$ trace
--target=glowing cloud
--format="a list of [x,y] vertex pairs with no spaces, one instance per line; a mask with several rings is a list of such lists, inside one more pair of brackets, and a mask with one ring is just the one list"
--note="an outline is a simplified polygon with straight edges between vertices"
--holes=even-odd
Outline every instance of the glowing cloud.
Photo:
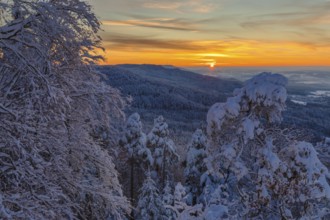
[[245,0],[142,0],[137,1],[125,0],[88,0],[95,8],[96,12],[102,18],[104,31],[102,34],[104,47],[107,49],[105,55],[108,64],[127,63],[138,63],[169,64],[183,66],[209,65],[213,63],[222,66],[315,66],[319,65],[330,66],[330,19],[329,14],[330,2],[323,0],[299,0],[299,5],[296,0],[250,0],[248,5]]

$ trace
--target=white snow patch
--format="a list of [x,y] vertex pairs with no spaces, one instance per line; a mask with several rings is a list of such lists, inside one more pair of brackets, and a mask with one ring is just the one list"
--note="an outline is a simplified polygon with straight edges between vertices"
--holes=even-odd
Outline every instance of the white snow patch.
[[[287,93],[285,87],[287,83],[287,79],[283,76],[279,74],[262,73],[245,82],[244,87],[240,89],[236,89],[234,92],[234,97],[229,97],[225,103],[215,103],[209,110],[207,114],[207,132],[210,136],[213,130],[221,130],[224,122],[239,116],[240,112],[244,111],[245,112],[250,110],[256,106],[269,107],[268,115],[270,121],[280,121],[281,117],[280,113],[284,110],[287,97]],[[251,133],[252,127],[250,122],[243,126],[246,132],[247,132],[248,138],[253,138]]]
[[296,100],[291,99],[291,101],[295,104],[306,106],[307,104],[307,102]]
[[314,92],[309,93],[311,94],[310,97],[330,97],[330,90],[318,90]]
[[211,204],[205,211],[205,219],[211,220],[215,220],[227,218],[228,216],[228,208],[226,206],[214,204]]

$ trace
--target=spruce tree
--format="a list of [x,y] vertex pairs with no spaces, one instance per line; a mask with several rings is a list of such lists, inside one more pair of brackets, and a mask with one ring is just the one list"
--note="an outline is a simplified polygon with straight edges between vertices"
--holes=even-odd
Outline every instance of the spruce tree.
[[191,205],[195,205],[195,204],[200,202],[200,196],[203,190],[201,186],[201,177],[207,170],[206,164],[205,164],[204,160],[207,156],[206,150],[207,144],[207,139],[202,130],[197,129],[194,133],[190,144],[188,148],[188,151],[186,159],[186,166],[184,172],[185,180],[185,184],[187,188],[187,203]]
[[171,166],[179,160],[179,156],[176,152],[176,148],[174,142],[169,138],[169,134],[168,125],[162,116],[160,116],[154,120],[154,126],[151,131],[148,135],[148,141],[147,145],[153,151],[154,165],[155,171],[157,172],[161,187],[162,190],[165,185],[167,178],[172,178]]
[[165,215],[164,214],[164,204],[162,201],[161,196],[155,182],[151,177],[150,171],[148,171],[146,175],[146,178],[141,189],[140,190],[139,198],[136,210],[136,212],[135,216],[137,220],[158,220],[167,219]]
[[[144,174],[149,167],[153,164],[153,158],[150,150],[146,146],[146,142],[147,140],[145,135],[142,130],[142,123],[140,119],[140,115],[138,113],[134,113],[130,115],[127,121],[126,126],[124,137],[120,140],[120,144],[124,149],[126,153],[127,157],[127,161],[125,162],[129,164],[129,171],[126,171],[128,180],[123,182],[128,182],[129,187],[129,192],[130,198],[134,206],[136,197],[135,193],[142,185],[144,178]],[[124,164],[122,165],[125,167],[128,165]]]

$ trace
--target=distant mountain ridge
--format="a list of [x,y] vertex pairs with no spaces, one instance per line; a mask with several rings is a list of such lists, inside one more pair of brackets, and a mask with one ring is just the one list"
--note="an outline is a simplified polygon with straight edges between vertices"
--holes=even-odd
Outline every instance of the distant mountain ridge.
[[202,89],[203,91],[210,92],[210,89],[213,89],[218,92],[220,87],[222,87],[221,91],[225,91],[228,92],[228,89],[232,89],[232,88],[237,86],[241,86],[238,80],[232,79],[226,79],[216,78],[213,76],[201,75],[201,74],[186,70],[173,66],[166,66],[146,64],[139,65],[129,64],[123,65],[116,65],[115,67],[120,68],[118,69],[126,70],[139,75],[140,76],[146,77],[151,80],[154,80],[169,83],[172,85],[185,86],[185,87],[194,89],[207,87],[207,90]]
[[134,99],[130,107],[126,110],[127,114],[134,112],[141,114],[143,121],[147,123],[153,123],[153,118],[159,115],[163,115],[168,121],[171,128],[179,129],[185,129],[191,132],[202,125],[200,124],[205,122],[206,114],[210,106],[217,102],[225,101],[228,96],[231,96],[232,92],[235,88],[241,87],[242,83],[233,79],[221,79],[188,71],[175,67],[152,65],[134,65],[129,64],[125,65],[105,66],[99,66],[98,70],[104,75],[103,79],[110,85],[120,90],[124,96],[130,96]]
[[[233,89],[242,87],[242,82],[234,79],[222,78],[195,73],[190,71],[171,66],[124,64],[126,65],[100,66],[97,68],[101,72],[106,83],[120,90],[125,97],[131,96],[133,100],[130,107],[126,109],[127,115],[137,111],[141,116],[144,124],[145,122],[147,128],[152,127],[153,119],[159,115],[163,115],[167,120],[171,130],[179,137],[178,132],[189,138],[190,134],[196,129],[205,125],[206,118],[206,114],[210,106],[217,102],[223,102],[232,95]],[[292,126],[311,130],[315,134],[329,136],[330,122],[330,97],[325,97],[322,103],[309,103],[307,107],[303,107],[289,100],[287,102],[287,110],[283,114],[284,118],[283,125]],[[293,87],[289,89],[289,93],[294,94],[301,94],[306,89],[298,87]]]
[[[110,85],[119,89],[125,96],[130,95],[134,100],[132,104],[132,107],[144,108],[149,109],[150,107],[158,109],[168,109],[177,110],[178,108],[182,109],[190,109],[194,108],[201,109],[209,108],[215,102],[224,101],[232,92],[236,88],[241,86],[240,81],[229,79],[221,79],[187,71],[175,67],[171,68],[155,65],[138,65],[126,64],[128,65],[104,66],[99,67],[98,70],[106,76],[106,80]],[[140,98],[147,97],[153,98],[151,103],[145,99]],[[163,102],[166,100],[170,102]]]

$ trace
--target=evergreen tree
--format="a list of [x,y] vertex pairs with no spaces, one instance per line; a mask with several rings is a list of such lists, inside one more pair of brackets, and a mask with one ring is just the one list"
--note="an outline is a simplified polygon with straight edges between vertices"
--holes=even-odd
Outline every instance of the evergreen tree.
[[183,220],[187,219],[192,220],[204,220],[203,216],[203,205],[201,204],[197,204],[193,206],[188,205],[186,202],[187,199],[186,194],[186,189],[180,182],[175,186],[174,197],[174,207],[173,207],[176,213],[176,219],[179,220]]
[[162,199],[164,206],[164,214],[167,218],[168,220],[172,220],[176,219],[176,213],[173,206],[174,204],[174,196],[172,190],[171,185],[169,181],[167,181],[163,191],[162,198]]
[[197,129],[193,135],[191,142],[188,148],[188,151],[186,159],[186,167],[184,171],[185,180],[187,193],[187,203],[191,205],[195,205],[195,204],[200,202],[200,196],[203,190],[201,186],[201,177],[207,170],[206,164],[205,164],[204,160],[207,156],[206,152],[207,140],[206,136],[203,133],[201,129]]
[[147,144],[150,149],[152,149],[153,153],[155,169],[158,175],[162,189],[164,188],[167,177],[171,179],[171,166],[179,160],[179,156],[176,152],[175,143],[168,137],[169,135],[168,125],[167,124],[162,116],[160,116],[154,120],[154,126],[152,130],[148,135],[148,142]]
[[[127,120],[125,132],[124,137],[120,141],[120,145],[124,148],[127,153],[130,170],[128,171],[129,181],[128,179],[129,185],[129,193],[131,201],[135,204],[135,191],[140,188],[143,182],[144,178],[143,178],[147,168],[153,164],[153,158],[150,150],[146,146],[146,142],[147,140],[145,135],[142,130],[142,123],[140,117],[138,113],[133,113]],[[122,165],[125,167],[127,165]]]
[[[229,217],[228,208],[229,204],[228,203],[229,198],[227,197],[229,196],[224,185],[218,185],[218,186],[212,193],[209,200],[206,202],[208,202],[205,207],[206,207],[203,213],[204,218],[210,220],[227,219]],[[229,218],[229,219],[235,219],[238,217],[236,216],[229,216],[232,218]]]
[[154,180],[151,178],[150,171],[146,173],[146,178],[141,189],[140,188],[140,193],[138,203],[136,210],[136,215],[135,215],[137,220],[158,220],[167,219],[165,215],[164,214],[164,205],[162,201],[161,196]]

